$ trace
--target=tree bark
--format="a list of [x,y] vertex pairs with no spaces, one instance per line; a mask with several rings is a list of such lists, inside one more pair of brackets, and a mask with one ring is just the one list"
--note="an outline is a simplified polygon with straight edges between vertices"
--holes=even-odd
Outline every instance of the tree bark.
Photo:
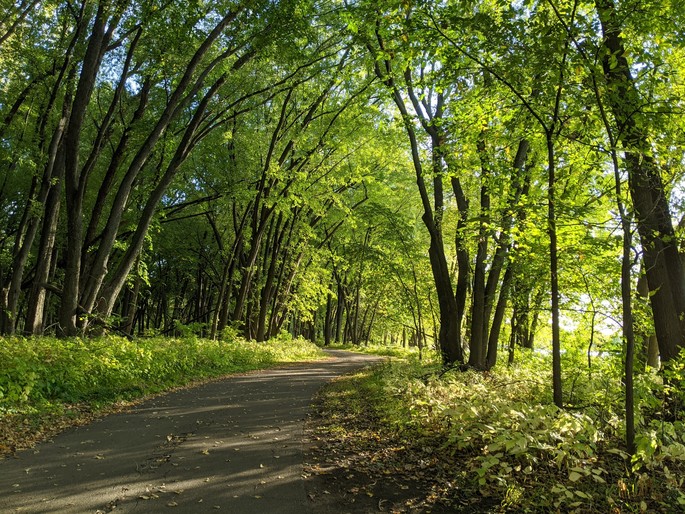
[[655,330],[662,362],[666,363],[676,357],[685,344],[685,279],[667,198],[659,167],[652,155],[649,140],[649,130],[638,116],[641,104],[640,95],[631,71],[621,33],[621,25],[613,0],[595,0],[604,38],[605,52],[603,66],[607,88],[606,99],[618,126],[617,137],[624,149],[624,160],[629,177],[629,186],[634,208],[641,243]]
[[67,215],[67,239],[65,271],[59,317],[61,334],[68,336],[76,335],[78,328],[79,293],[83,228],[83,205],[85,190],[85,184],[79,168],[79,158],[81,142],[81,133],[87,110],[95,84],[96,77],[114,27],[107,28],[108,21],[115,25],[119,22],[117,17],[110,19],[103,4],[99,4],[82,64],[81,71],[64,137],[64,168]]
[[445,254],[442,231],[442,212],[443,200],[442,182],[444,177],[442,147],[443,138],[439,124],[432,123],[436,119],[441,118],[443,113],[443,94],[437,93],[437,102],[432,111],[428,109],[434,119],[427,119],[424,113],[424,107],[431,107],[426,103],[423,107],[413,88],[410,68],[406,69],[403,75],[404,86],[414,108],[414,113],[431,139],[432,164],[435,210],[431,203],[425,181],[419,143],[411,116],[408,111],[403,94],[395,79],[392,60],[386,51],[384,41],[380,33],[379,21],[376,28],[376,48],[369,42],[367,46],[371,53],[377,57],[374,63],[376,75],[389,88],[392,98],[400,113],[409,141],[416,178],[423,209],[422,219],[430,235],[429,255],[438,301],[440,324],[438,343],[444,365],[450,365],[463,362],[457,304],[455,295]]
[[468,365],[476,369],[484,370],[487,348],[484,338],[487,331],[486,327],[489,322],[485,317],[485,271],[488,248],[488,240],[491,234],[489,227],[490,223],[490,209],[489,180],[490,172],[484,140],[480,138],[477,144],[477,148],[481,163],[481,176],[480,205],[478,239],[476,258],[473,279],[470,340],[469,345],[469,356]]

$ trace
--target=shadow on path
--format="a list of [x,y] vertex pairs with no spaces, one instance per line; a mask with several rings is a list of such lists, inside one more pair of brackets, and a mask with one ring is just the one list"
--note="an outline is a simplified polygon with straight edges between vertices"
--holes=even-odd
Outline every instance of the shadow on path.
[[369,364],[380,362],[380,358],[339,351],[327,351],[335,359],[291,366],[226,378],[189,389],[176,391],[147,401],[124,413],[111,415],[86,426],[68,430],[48,442],[0,461],[0,512],[53,513],[137,512],[145,513],[176,512],[302,513],[310,510],[302,477],[302,444],[304,419],[313,396],[325,382]]

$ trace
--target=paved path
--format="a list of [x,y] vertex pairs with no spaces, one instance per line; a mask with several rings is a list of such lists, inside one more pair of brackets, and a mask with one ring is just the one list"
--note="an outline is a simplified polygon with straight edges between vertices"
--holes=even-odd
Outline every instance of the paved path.
[[128,412],[109,416],[84,427],[70,429],[48,442],[0,462],[0,513],[92,513],[101,512],[180,513],[225,512],[245,514],[291,513],[298,514],[310,511],[302,477],[302,450],[303,422],[313,395],[328,380],[378,360],[378,358],[337,351],[329,351],[336,359],[235,376],[189,389],[178,391],[146,401]]

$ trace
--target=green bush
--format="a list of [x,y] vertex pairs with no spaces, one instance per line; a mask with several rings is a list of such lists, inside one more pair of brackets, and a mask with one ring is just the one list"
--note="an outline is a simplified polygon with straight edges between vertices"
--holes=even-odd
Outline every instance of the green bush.
[[[672,506],[685,507],[685,434],[683,421],[670,422],[655,416],[656,407],[668,392],[657,373],[641,373],[637,378],[638,420],[637,452],[632,458],[625,451],[624,437],[623,388],[619,359],[596,359],[589,370],[580,355],[565,355],[564,392],[567,408],[557,409],[551,398],[551,365],[549,357],[530,352],[522,363],[510,368],[502,366],[490,372],[444,370],[436,363],[427,365],[414,359],[395,361],[380,368],[364,385],[386,426],[392,427],[409,440],[439,441],[440,449],[460,461],[461,478],[483,493],[507,498],[508,508],[518,511],[524,507],[529,510],[576,512],[601,512],[613,505],[622,505],[631,510],[637,504],[662,512]],[[527,490],[525,505],[506,492]],[[644,477],[649,477],[652,489],[645,493]]]

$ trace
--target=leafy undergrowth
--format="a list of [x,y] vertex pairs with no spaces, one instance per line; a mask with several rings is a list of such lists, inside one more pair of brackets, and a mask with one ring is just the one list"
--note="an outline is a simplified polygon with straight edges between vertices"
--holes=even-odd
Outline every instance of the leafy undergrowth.
[[311,443],[305,457],[305,486],[314,511],[357,513],[380,512],[444,513],[463,512],[479,512],[484,499],[455,495],[453,462],[437,449],[441,441],[426,437],[413,441],[407,434],[389,428],[380,416],[376,394],[380,375],[372,370],[366,370],[354,375],[339,378],[319,392],[307,423],[307,434]]
[[[593,377],[566,376],[572,397],[578,402],[575,407],[559,410],[551,402],[545,362],[529,363],[526,368],[499,369],[492,373],[442,371],[436,366],[409,361],[393,362],[350,380],[343,380],[325,391],[313,435],[321,447],[310,472],[334,478],[349,507],[351,499],[388,498],[384,511],[397,512],[575,512],[580,513],[685,512],[685,424],[639,418],[638,452],[631,460],[622,441],[623,423],[611,406],[617,407],[621,396],[608,385],[613,380],[608,370],[595,370]],[[641,384],[642,391],[654,391],[655,384]],[[394,489],[396,498],[392,499],[388,491]],[[642,382],[655,379],[647,375]]]
[[195,338],[173,339],[160,337],[131,341],[124,338],[108,336],[96,339],[70,339],[13,337],[0,339],[0,457],[34,444],[70,426],[86,423],[97,417],[123,408],[143,397],[199,381],[229,374],[270,367],[282,363],[318,359],[324,355],[315,345],[303,339],[277,338],[264,343],[248,342],[237,337],[229,342]]

